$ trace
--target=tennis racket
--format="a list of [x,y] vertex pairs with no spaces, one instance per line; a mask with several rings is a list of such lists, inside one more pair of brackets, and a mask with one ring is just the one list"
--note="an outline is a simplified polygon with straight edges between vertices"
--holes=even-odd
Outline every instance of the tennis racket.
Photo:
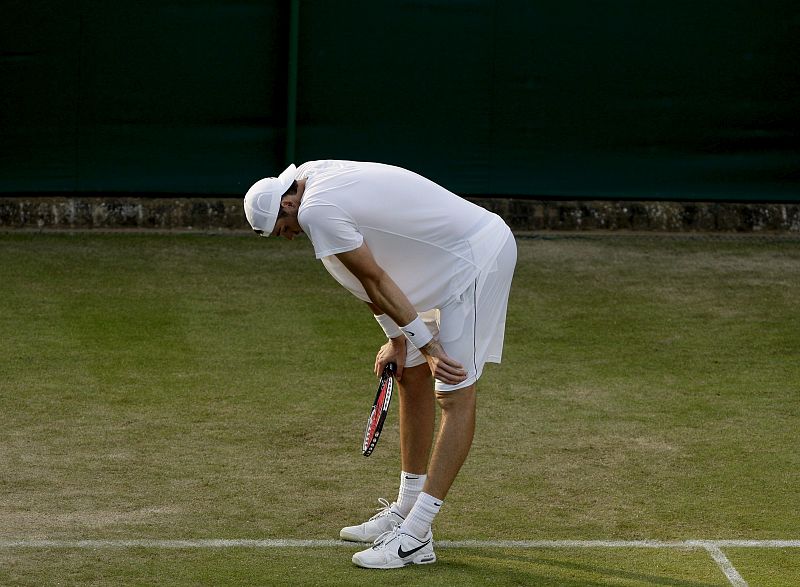
[[366,426],[362,447],[362,453],[365,457],[369,457],[378,442],[391,400],[394,383],[393,377],[396,367],[395,363],[387,363],[380,378],[379,384],[373,407]]

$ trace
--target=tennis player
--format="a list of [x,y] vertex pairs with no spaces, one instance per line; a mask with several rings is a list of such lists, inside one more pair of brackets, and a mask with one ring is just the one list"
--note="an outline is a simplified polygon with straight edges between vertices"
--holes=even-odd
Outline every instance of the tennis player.
[[[500,217],[461,198],[429,180],[406,169],[377,163],[325,160],[290,166],[277,177],[261,179],[250,188],[244,199],[245,214],[252,228],[261,236],[281,236],[290,240],[302,232],[311,239],[316,256],[335,280],[367,304],[388,338],[375,357],[374,369],[377,376],[388,362],[396,362],[399,402],[401,470],[398,498],[391,504],[382,499],[380,512],[360,525],[342,528],[340,538],[374,544],[353,556],[354,564],[369,568],[392,568],[436,562],[431,526],[470,449],[474,433],[476,413],[476,384],[486,363],[501,361],[508,296],[516,260],[516,244],[510,230]],[[435,443],[433,438],[436,403],[442,415]]]

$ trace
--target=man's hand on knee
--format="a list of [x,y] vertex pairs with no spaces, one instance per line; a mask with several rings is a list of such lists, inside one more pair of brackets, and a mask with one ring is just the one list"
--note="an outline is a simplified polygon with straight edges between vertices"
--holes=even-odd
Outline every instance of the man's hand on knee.
[[449,385],[454,385],[466,380],[467,376],[466,371],[460,363],[447,355],[439,341],[434,338],[420,349],[427,361],[433,375],[438,380]]

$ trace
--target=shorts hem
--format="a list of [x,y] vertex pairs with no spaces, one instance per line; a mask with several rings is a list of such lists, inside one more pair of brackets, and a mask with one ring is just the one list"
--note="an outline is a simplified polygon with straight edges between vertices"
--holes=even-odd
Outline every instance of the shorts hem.
[[465,388],[476,383],[481,375],[475,376],[469,377],[464,381],[457,384],[450,385],[442,383],[438,380],[435,381],[435,391],[440,392],[450,392]]

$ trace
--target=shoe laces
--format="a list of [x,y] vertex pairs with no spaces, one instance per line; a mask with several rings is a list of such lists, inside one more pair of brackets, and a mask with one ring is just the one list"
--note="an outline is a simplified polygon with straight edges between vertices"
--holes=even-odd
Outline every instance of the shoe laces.
[[383,498],[379,498],[378,500],[383,506],[377,509],[378,513],[377,513],[370,518],[370,521],[380,517],[386,516],[391,513],[391,505],[387,500]]
[[394,524],[391,530],[386,531],[381,534],[375,539],[373,548],[377,548],[383,544],[387,544],[399,536],[400,528],[399,524]]

